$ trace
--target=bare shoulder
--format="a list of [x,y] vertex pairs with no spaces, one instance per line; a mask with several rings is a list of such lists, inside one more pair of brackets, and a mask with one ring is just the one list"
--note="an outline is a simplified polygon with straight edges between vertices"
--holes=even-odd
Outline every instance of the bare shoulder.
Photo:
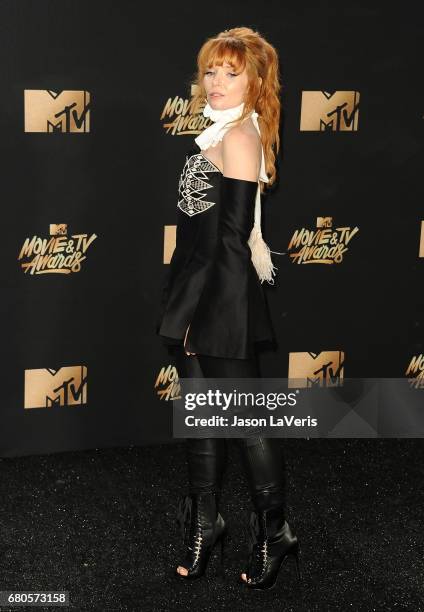
[[224,136],[222,143],[223,174],[227,177],[232,178],[253,181],[257,182],[259,177],[261,154],[261,142],[260,137],[251,120],[243,124],[231,128]]

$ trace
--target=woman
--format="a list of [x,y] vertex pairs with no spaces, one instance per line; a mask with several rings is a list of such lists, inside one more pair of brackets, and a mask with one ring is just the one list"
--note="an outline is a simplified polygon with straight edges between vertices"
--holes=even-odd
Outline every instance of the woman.
[[[260,195],[262,183],[275,181],[275,153],[279,148],[280,89],[277,52],[261,35],[247,27],[229,29],[206,41],[198,53],[197,92],[193,105],[207,101],[203,114],[214,122],[196,138],[194,146],[188,153],[178,186],[177,239],[162,297],[157,332],[168,346],[180,377],[260,377],[256,351],[275,340],[261,282],[265,280],[272,284],[275,272],[269,249],[262,239],[260,228]],[[248,563],[241,573],[241,581],[249,588],[264,589],[274,586],[281,565],[288,555],[294,555],[299,578],[299,543],[285,518],[285,465],[279,440],[264,438],[247,438],[238,440],[249,484],[254,511],[251,516],[252,539]],[[226,439],[203,438],[186,440],[189,483],[189,493],[181,503],[179,516],[185,543],[185,558],[177,568],[178,576],[186,581],[204,575],[213,547],[220,542],[222,548],[226,530],[224,519],[219,512],[219,501],[226,458]]]

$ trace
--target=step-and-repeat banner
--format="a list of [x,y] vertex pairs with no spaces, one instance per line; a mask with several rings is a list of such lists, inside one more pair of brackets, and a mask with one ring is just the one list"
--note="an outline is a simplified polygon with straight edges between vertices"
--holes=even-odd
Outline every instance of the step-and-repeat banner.
[[1,299],[2,379],[0,456],[10,456],[172,440],[172,401],[179,394],[178,375],[155,330],[162,285],[175,244],[178,179],[191,141],[209,124],[193,104],[191,83],[196,67],[196,55],[205,39],[229,27],[246,25],[262,33],[278,50],[281,62],[282,94],[281,152],[278,161],[278,187],[263,199],[263,233],[278,266],[275,286],[265,285],[279,347],[261,355],[262,376],[302,379],[305,385],[336,385],[355,376],[410,378],[419,386],[424,371],[422,278],[424,262],[423,163],[424,102],[419,37],[420,20],[410,12],[392,11],[383,3],[351,2],[348,7],[310,2],[218,3],[214,9],[172,3],[150,4],[148,17],[142,3],[130,1],[3,0],[0,5],[2,32],[0,39],[2,241]]

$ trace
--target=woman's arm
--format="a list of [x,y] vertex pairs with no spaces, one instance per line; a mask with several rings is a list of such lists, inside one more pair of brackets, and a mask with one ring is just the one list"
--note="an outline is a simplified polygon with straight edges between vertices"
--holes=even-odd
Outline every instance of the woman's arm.
[[227,132],[222,141],[223,175],[232,178],[257,182],[259,177],[261,158],[261,142],[259,136],[256,131],[253,133],[247,133],[242,131],[237,127]]

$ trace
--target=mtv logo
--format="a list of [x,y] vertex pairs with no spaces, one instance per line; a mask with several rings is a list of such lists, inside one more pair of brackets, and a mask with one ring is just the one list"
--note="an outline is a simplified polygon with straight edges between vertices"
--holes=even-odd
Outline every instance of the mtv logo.
[[323,91],[302,91],[300,131],[358,131],[359,102],[360,94],[356,91],[341,91],[330,93]]
[[318,228],[331,228],[332,226],[332,217],[317,217],[316,226]]
[[50,235],[67,235],[67,224],[50,224],[49,227],[49,231]]
[[287,385],[291,388],[301,387],[326,386],[339,386],[343,378],[344,352],[340,351],[324,351],[319,353],[307,352],[293,352],[289,354],[289,367],[288,378],[291,382]]
[[24,395],[24,409],[32,408],[49,407],[55,405],[66,406],[87,404],[87,366],[69,366],[54,370],[49,368],[39,369],[25,370]]
[[56,92],[49,90],[24,90],[24,104],[25,132],[39,132],[50,133],[54,132],[71,133],[86,133],[90,131],[90,94],[86,91],[62,91]]

